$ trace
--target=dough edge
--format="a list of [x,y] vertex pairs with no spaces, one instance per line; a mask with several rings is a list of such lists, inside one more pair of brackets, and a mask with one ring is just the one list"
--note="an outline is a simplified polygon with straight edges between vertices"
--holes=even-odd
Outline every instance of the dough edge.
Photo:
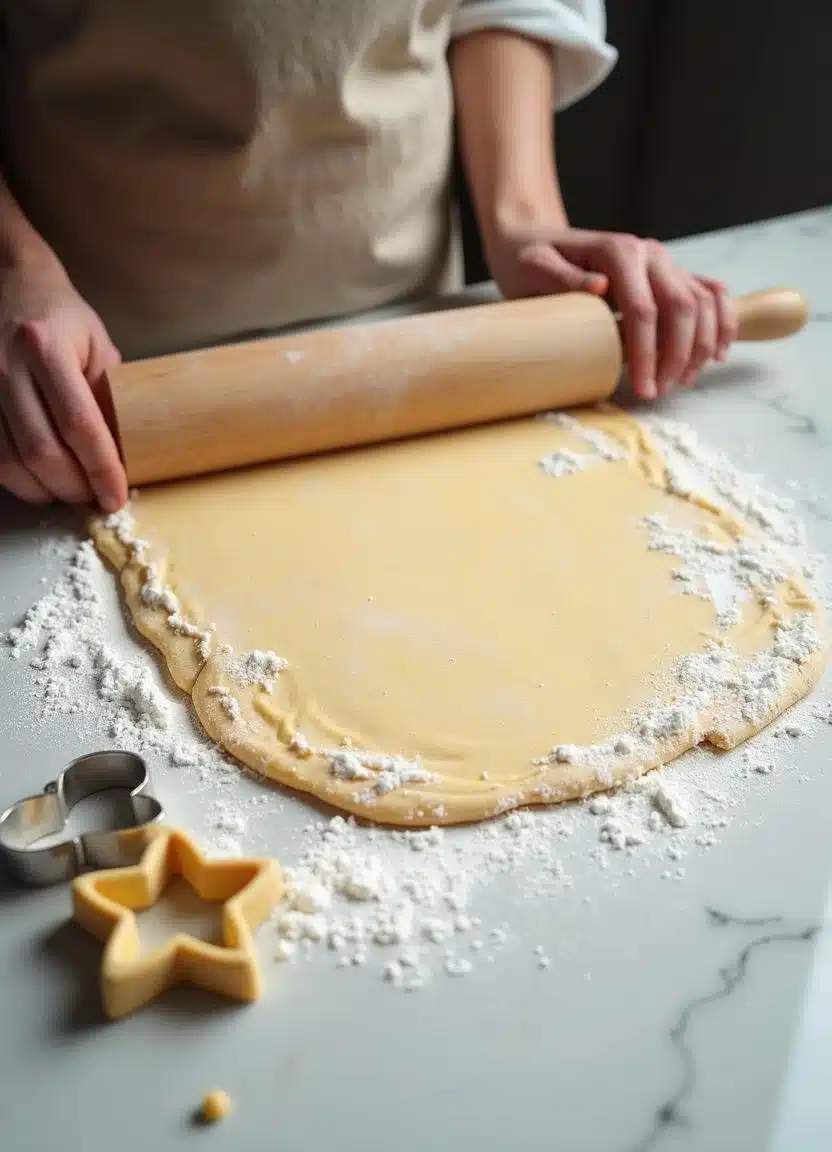
[[543,806],[583,799],[595,793],[611,791],[670,762],[699,744],[709,744],[715,754],[733,749],[762,730],[810,692],[825,668],[829,649],[825,647],[793,671],[788,688],[759,721],[725,723],[718,719],[727,699],[718,697],[690,730],[671,739],[658,740],[656,754],[648,760],[637,756],[622,757],[610,765],[611,782],[601,782],[591,766],[556,763],[531,769],[515,791],[505,782],[449,779],[402,786],[370,801],[360,798],[366,781],[339,781],[330,774],[328,761],[313,756],[305,760],[288,754],[274,731],[267,728],[265,740],[246,732],[246,722],[256,724],[259,717],[256,702],[260,692],[255,688],[234,687],[234,695],[240,704],[243,723],[233,722],[223,712],[219,698],[208,694],[208,688],[223,684],[223,674],[210,656],[192,689],[191,700],[200,724],[210,737],[259,776],[269,778],[292,790],[304,793],[368,822],[418,828],[480,822],[522,807]]

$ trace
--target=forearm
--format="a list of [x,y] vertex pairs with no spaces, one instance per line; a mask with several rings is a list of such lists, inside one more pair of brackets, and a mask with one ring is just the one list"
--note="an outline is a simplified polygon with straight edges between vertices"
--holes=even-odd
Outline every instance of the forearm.
[[568,225],[557,176],[553,130],[554,79],[551,46],[505,30],[484,30],[454,41],[450,57],[459,140],[463,162],[485,246],[496,231],[521,231],[526,227],[559,229]]
[[0,176],[0,268],[28,264],[59,263],[53,251],[28,220],[1,173]]

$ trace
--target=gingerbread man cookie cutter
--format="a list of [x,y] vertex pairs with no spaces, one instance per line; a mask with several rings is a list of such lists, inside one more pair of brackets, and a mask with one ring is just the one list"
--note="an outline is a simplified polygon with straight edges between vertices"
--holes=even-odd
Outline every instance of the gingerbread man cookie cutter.
[[[162,805],[149,793],[149,776],[144,760],[132,752],[111,750],[95,752],[76,759],[38,794],[18,801],[0,814],[0,857],[15,880],[28,885],[49,885],[70,879],[87,869],[118,868],[135,863],[147,840],[140,833],[163,818]],[[119,827],[100,831],[91,831],[56,843],[38,844],[41,840],[59,833],[66,825],[73,807],[90,796],[110,790],[125,792],[129,819]]]
[[[215,860],[205,859],[191,839],[178,829],[162,828],[149,832],[141,859],[135,866],[91,873],[77,878],[72,886],[74,920],[105,944],[101,967],[101,989],[104,1012],[113,1019],[131,1013],[176,983],[187,982],[225,996],[249,1002],[258,998],[261,986],[253,933],[284,895],[281,867],[270,858],[226,858]],[[214,943],[179,932],[144,954],[141,949],[136,913],[154,905],[172,878],[182,876],[203,900],[222,904],[222,943]]]

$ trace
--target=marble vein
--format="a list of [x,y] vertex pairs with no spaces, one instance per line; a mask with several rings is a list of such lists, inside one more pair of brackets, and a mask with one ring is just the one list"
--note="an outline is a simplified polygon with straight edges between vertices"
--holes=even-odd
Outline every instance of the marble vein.
[[731,962],[718,970],[716,988],[686,1003],[667,1034],[679,1061],[679,1074],[677,1086],[656,1109],[651,1123],[644,1136],[628,1147],[626,1152],[651,1152],[659,1147],[669,1132],[690,1127],[692,1122],[686,1110],[695,1091],[697,1080],[697,1060],[690,1038],[691,1024],[701,1012],[729,997],[744,982],[753,955],[774,945],[809,943],[821,933],[822,925],[815,925],[776,931],[777,926],[785,922],[781,916],[759,918],[734,916],[713,908],[705,908],[709,923],[715,927],[740,927],[766,930],[745,944]]
[[819,436],[819,426],[814,417],[799,411],[789,404],[785,396],[781,395],[773,397],[761,397],[763,403],[790,421],[789,431],[800,435]]

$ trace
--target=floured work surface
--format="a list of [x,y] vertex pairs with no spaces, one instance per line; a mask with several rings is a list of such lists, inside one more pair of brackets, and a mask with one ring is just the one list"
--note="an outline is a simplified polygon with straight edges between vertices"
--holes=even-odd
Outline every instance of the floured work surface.
[[[172,484],[141,492],[129,510],[94,524],[95,541],[120,572],[127,603],[138,629],[162,651],[175,682],[189,694],[206,732],[254,770],[371,820],[414,827],[487,818],[515,806],[565,800],[606,788],[665,762],[702,740],[727,749],[753,733],[806,693],[819,676],[826,656],[822,610],[810,590],[788,519],[729,467],[670,424],[657,424],[654,437],[624,412],[608,408],[482,428]],[[703,469],[715,486],[716,504],[687,476]]]

